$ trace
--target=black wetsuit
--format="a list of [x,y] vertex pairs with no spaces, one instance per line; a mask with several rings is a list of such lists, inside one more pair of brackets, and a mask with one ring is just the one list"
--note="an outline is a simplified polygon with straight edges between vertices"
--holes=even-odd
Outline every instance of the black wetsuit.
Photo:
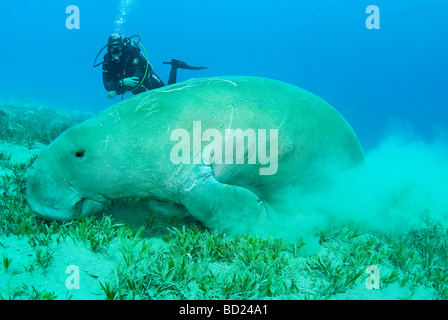
[[149,68],[146,75],[146,78],[140,87],[131,93],[136,94],[146,91],[146,89],[150,90],[165,86],[162,80],[153,72],[151,72],[151,65],[147,64],[147,61],[138,48],[131,44],[126,44],[124,48],[121,58],[118,62],[113,61],[111,53],[106,53],[104,56],[103,71],[103,82],[104,86],[107,91],[115,91],[119,94],[124,94],[125,92],[133,90],[136,87],[125,86],[122,80],[131,77],[138,77],[138,83],[140,83],[145,73],[147,66]]

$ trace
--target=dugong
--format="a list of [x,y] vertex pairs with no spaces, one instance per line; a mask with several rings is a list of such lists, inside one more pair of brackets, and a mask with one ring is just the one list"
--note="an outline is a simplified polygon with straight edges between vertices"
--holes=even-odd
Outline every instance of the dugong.
[[355,133],[343,117],[328,103],[308,91],[280,81],[257,77],[233,76],[196,79],[164,87],[137,95],[112,106],[93,117],[66,130],[41,153],[28,172],[26,189],[28,205],[39,215],[47,219],[68,220],[101,212],[111,199],[135,198],[142,199],[154,199],[183,205],[187,210],[207,227],[226,231],[237,225],[249,225],[253,223],[268,223],[270,212],[275,212],[275,205],[269,201],[287,185],[298,185],[305,189],[314,185],[327,162],[342,168],[354,166],[363,161],[363,152]]

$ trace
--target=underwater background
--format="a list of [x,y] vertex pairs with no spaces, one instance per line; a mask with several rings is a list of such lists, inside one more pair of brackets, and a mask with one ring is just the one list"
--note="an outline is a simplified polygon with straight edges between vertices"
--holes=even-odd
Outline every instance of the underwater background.
[[[3,98],[23,98],[54,107],[87,111],[96,113],[119,101],[106,99],[101,77],[101,67],[92,68],[93,60],[112,32],[117,31],[128,36],[139,34],[156,72],[166,84],[170,67],[161,63],[175,57],[190,64],[209,66],[205,71],[181,70],[178,74],[178,81],[196,77],[231,75],[254,75],[281,80],[309,90],[327,100],[343,114],[357,133],[364,148],[375,146],[393,121],[424,137],[434,137],[434,131],[448,126],[446,84],[448,43],[448,31],[443,17],[448,5],[444,0],[427,1],[413,0],[378,1],[374,2],[354,0],[335,1],[325,0],[307,1],[281,0],[209,1],[205,0],[183,1],[178,0],[130,1],[88,0],[71,1],[28,1],[23,2],[9,1],[2,4],[3,15],[0,23],[2,38],[0,93]],[[78,5],[80,12],[80,29],[67,30],[65,22],[69,15],[64,12],[69,5]],[[367,19],[366,8],[373,4],[380,9],[380,30],[367,29],[365,24]],[[121,18],[125,19],[122,24],[113,23]]]
[[[2,2],[0,64],[2,72],[0,79],[1,173],[0,249],[4,266],[0,273],[0,298],[9,299],[131,299],[407,299],[448,299],[447,236],[448,203],[446,199],[447,161],[448,96],[447,89],[448,28],[445,20],[448,3],[442,0],[346,1],[199,0],[43,1],[26,0]],[[192,78],[232,75],[260,76],[291,83],[318,95],[337,109],[354,129],[370,163],[368,174],[371,182],[363,193],[341,187],[327,201],[337,214],[346,208],[336,200],[344,196],[354,198],[378,233],[367,234],[350,224],[318,230],[322,252],[304,257],[300,252],[301,243],[287,243],[277,239],[269,241],[254,236],[230,237],[202,229],[191,222],[168,216],[160,225],[153,217],[131,227],[105,216],[101,219],[85,219],[76,223],[50,223],[36,218],[27,206],[24,196],[25,173],[33,158],[64,129],[120,101],[120,97],[108,99],[102,83],[101,67],[92,68],[94,58],[114,31],[128,36],[139,35],[157,75],[168,83],[169,66],[161,63],[174,58],[209,68],[201,71],[178,70],[178,82]],[[383,286],[378,291],[366,286],[366,268],[370,265],[381,265]],[[411,220],[423,211],[431,218],[426,223],[404,229],[402,234],[396,234],[404,218]],[[80,29],[68,29],[66,7],[76,4],[80,13]],[[371,4],[380,9],[379,29],[368,29],[365,22],[371,14],[365,10]],[[81,268],[81,290],[68,280],[67,266]],[[386,211],[397,215],[386,225],[373,217]],[[126,204],[117,204],[124,208],[120,213],[129,213]],[[312,204],[321,199],[307,199]]]

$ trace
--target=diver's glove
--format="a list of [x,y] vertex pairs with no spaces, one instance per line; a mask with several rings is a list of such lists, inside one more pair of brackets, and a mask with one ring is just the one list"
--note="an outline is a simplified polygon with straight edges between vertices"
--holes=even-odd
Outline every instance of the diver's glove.
[[130,77],[122,80],[122,82],[124,86],[135,87],[139,84],[139,78],[137,77]]
[[105,96],[111,99],[115,98],[118,94],[116,91],[108,91],[107,95]]

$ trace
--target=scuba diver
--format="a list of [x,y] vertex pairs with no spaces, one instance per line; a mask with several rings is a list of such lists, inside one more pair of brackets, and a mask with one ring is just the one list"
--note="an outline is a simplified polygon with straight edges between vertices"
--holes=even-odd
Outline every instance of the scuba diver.
[[[112,99],[127,92],[132,92],[134,95],[149,90],[159,88],[165,86],[163,82],[153,71],[152,65],[149,63],[145,49],[140,42],[140,36],[138,41],[132,38],[137,36],[126,38],[114,32],[109,38],[106,46],[101,49],[94,61],[94,67],[103,64],[103,85],[108,92],[107,97]],[[193,67],[188,65],[184,62],[173,58],[170,62],[162,62],[171,65],[171,69],[168,82],[168,85],[176,83],[178,69],[201,70],[207,67]],[[95,65],[97,59],[100,54],[107,46],[108,51],[104,56],[103,62]],[[146,56],[143,56],[139,47],[140,45],[143,49]]]

